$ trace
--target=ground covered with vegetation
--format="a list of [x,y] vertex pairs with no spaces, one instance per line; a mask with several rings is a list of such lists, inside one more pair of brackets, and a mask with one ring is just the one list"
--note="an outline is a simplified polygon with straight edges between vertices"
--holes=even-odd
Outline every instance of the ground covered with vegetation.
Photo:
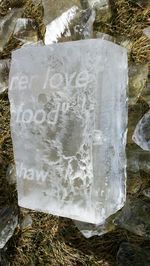
[[[80,265],[116,265],[116,256],[120,243],[124,241],[129,241],[143,246],[150,251],[150,241],[144,239],[132,234],[125,230],[117,229],[107,234],[100,237],[93,237],[90,239],[85,239],[71,220],[63,218],[54,217],[54,216],[27,210],[19,209],[19,217],[20,221],[28,212],[33,220],[32,227],[22,229],[18,226],[12,239],[9,241],[7,253],[12,266],[29,265],[39,265],[43,266],[54,265],[63,265],[67,266]],[[98,14],[94,25],[94,32],[102,31],[116,37],[122,38],[124,40],[128,39],[132,42],[131,52],[129,56],[129,61],[139,63],[150,63],[150,39],[144,35],[142,30],[146,27],[150,25],[150,6],[148,7],[148,1],[140,0],[111,0],[111,7],[112,17],[109,23],[101,20]],[[12,204],[17,202],[17,196],[16,187],[7,183],[6,178],[6,173],[8,165],[14,161],[11,137],[10,132],[10,113],[8,95],[6,91],[0,95],[0,201],[1,205]],[[2,0],[0,3],[0,16],[4,16],[10,7],[25,7],[23,17],[34,18],[38,28],[39,39],[42,39],[44,35],[44,26],[42,21],[43,13],[42,5],[34,5],[31,0]],[[20,46],[19,42],[12,38],[5,49],[0,55],[0,59],[10,58],[12,50]]]

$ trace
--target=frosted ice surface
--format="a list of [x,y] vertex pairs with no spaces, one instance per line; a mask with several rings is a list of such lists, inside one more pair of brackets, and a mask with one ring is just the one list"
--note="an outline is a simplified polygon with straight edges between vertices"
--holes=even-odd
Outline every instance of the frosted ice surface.
[[78,9],[78,7],[77,6],[73,6],[73,7],[64,12],[60,17],[58,17],[46,26],[46,30],[45,37],[44,41],[46,45],[56,42],[57,42],[58,38],[60,38],[65,31],[66,31],[67,36],[69,33],[69,24],[75,17],[77,13]]
[[128,69],[127,64],[127,53],[125,49],[115,44],[99,39],[55,44],[48,46],[27,46],[12,53],[12,61],[10,74],[9,97],[11,105],[11,127],[16,165],[17,169],[18,197],[20,206],[82,221],[97,224],[103,223],[105,219],[122,207],[126,197],[125,189],[126,183],[125,177],[126,159],[125,153],[127,118],[126,94]]

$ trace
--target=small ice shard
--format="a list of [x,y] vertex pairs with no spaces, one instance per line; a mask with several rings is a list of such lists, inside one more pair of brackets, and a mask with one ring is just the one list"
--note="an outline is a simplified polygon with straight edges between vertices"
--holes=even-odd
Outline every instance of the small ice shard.
[[150,187],[146,189],[143,191],[144,196],[148,197],[149,199],[150,197]]
[[115,230],[116,227],[115,226],[112,222],[111,218],[109,216],[109,219],[104,222],[106,223],[99,225],[94,224],[79,222],[81,221],[74,221],[74,222],[77,227],[86,238],[89,238],[95,236],[100,236],[110,232],[114,230]]
[[9,75],[10,61],[9,59],[2,59],[4,60],[0,60],[0,93],[1,93],[8,89],[8,79]]
[[129,175],[128,173],[127,184],[127,190],[128,194],[133,195],[140,192],[142,185],[142,180],[140,176],[133,175]]
[[87,0],[88,3],[91,8],[97,8],[98,10],[105,9],[109,7],[109,0]]
[[79,11],[76,16],[74,20],[71,23],[70,27],[71,39],[74,40],[86,39],[93,38],[93,26],[95,19],[95,11],[93,9],[87,8],[89,9]]
[[146,239],[150,239],[150,207],[149,203],[143,200],[139,199],[134,199],[136,200],[128,201],[127,201],[125,205],[116,218],[115,217],[114,223],[118,226],[131,232],[135,234],[143,237]]
[[150,107],[150,82],[149,80],[145,87],[141,95],[143,98],[148,104]]
[[149,266],[150,264],[150,256],[149,251],[146,250],[139,246],[135,245],[132,244],[127,242],[123,242],[120,246],[117,255],[117,266]]
[[101,39],[113,42],[116,42],[114,37],[108,34],[100,32],[97,32],[96,37],[97,38],[101,38]]
[[136,103],[143,90],[147,80],[148,76],[148,66],[147,64],[145,65],[131,65],[129,68],[129,104],[132,105]]
[[127,151],[127,169],[130,175],[131,174],[135,174],[136,176],[140,176],[140,171],[142,171],[149,174],[150,172],[150,155],[149,151],[144,151],[137,147],[136,148],[131,146],[131,148],[128,148]]
[[18,218],[16,214],[16,212],[13,207],[7,207],[3,206],[5,207],[0,207],[0,249],[4,248],[4,247],[9,239],[11,238],[18,223]]
[[121,36],[117,37],[117,43],[121,45],[122,47],[126,48],[128,52],[128,56],[130,56],[131,50],[132,52],[133,41],[129,39],[124,38],[126,37],[119,37]]
[[134,144],[133,138],[133,134],[135,130],[136,126],[143,116],[149,109],[149,108],[148,104],[142,101],[138,101],[136,104],[132,105],[129,106],[128,111],[129,115],[128,118],[129,116],[128,123],[128,141],[127,139],[128,144]]
[[74,6],[78,7],[79,8],[81,7],[80,2],[80,0],[54,0],[56,1],[50,0],[42,0],[42,2],[44,9],[44,24],[47,25],[53,21],[54,20],[58,18],[64,13],[66,12]]
[[144,150],[146,151],[150,151],[150,111],[148,112],[147,112],[139,122],[136,127],[133,135],[133,141]]
[[127,53],[125,49],[115,44],[99,39],[69,42],[36,47],[32,46],[27,46],[12,53],[12,61],[10,75],[9,97],[11,105],[11,126],[17,174],[19,206],[41,211],[85,222],[96,224],[102,224],[111,215],[123,206],[126,198],[126,180],[125,176],[126,160],[125,154],[127,119],[127,97],[126,93],[128,76]]
[[27,43],[36,42],[38,41],[37,31],[35,23],[36,22],[32,19],[24,18],[20,18],[18,19],[17,20],[16,25],[14,30],[13,37],[14,37],[19,40],[23,42],[23,43]]
[[11,184],[11,185],[16,183],[16,170],[15,165],[11,163],[8,167],[7,170],[6,174],[6,178],[9,184]]
[[146,36],[150,38],[150,27],[148,27],[144,29],[143,32]]
[[9,41],[11,36],[12,36],[15,26],[17,18],[21,17],[22,9],[12,9],[7,15],[0,19],[0,51],[4,51],[3,50],[5,46],[8,42]]
[[89,4],[89,7],[94,9],[95,11],[96,9],[96,21],[99,25],[99,31],[105,31],[105,29],[104,25],[110,23],[110,22],[112,15],[111,9],[110,6],[109,0],[88,0]]
[[21,228],[24,229],[25,229],[32,226],[32,218],[28,213],[23,219],[22,223],[21,224]]
[[60,37],[66,32],[66,35],[70,35],[69,32],[69,26],[70,22],[74,19],[77,13],[78,9],[78,7],[76,6],[74,6],[72,7],[66,11],[67,12],[62,13],[60,17],[58,17],[46,26],[46,30],[45,34],[44,41],[46,45],[51,44],[57,42]]

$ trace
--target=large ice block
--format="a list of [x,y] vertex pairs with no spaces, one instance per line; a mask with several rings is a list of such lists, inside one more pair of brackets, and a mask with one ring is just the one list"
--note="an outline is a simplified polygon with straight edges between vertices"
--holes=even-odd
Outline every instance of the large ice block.
[[12,60],[9,84],[9,97],[11,105],[11,127],[16,165],[17,169],[18,197],[20,206],[82,221],[97,224],[103,223],[105,219],[122,207],[126,197],[126,181],[125,177],[126,161],[125,151],[127,120],[127,101],[126,94],[128,70],[127,63],[127,53],[125,49],[113,43],[99,39],[55,44],[48,46],[27,46],[12,53]]

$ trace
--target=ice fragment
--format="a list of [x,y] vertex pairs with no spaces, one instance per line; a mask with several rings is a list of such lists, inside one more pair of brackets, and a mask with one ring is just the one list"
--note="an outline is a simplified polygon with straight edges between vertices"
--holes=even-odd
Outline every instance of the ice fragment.
[[149,112],[145,114],[141,120],[139,122],[136,127],[134,132],[133,137],[134,142],[144,150],[146,151],[150,151],[150,110]]

